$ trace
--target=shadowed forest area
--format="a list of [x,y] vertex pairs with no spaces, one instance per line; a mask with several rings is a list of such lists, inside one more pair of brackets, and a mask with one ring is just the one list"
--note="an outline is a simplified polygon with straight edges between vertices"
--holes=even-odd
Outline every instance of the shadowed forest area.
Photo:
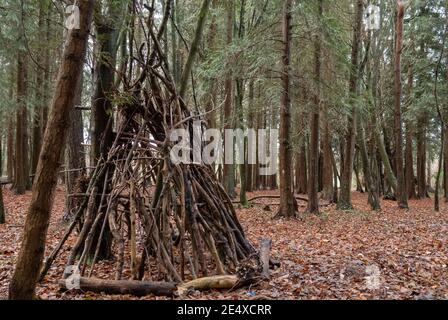
[[448,299],[448,92],[448,0],[75,0],[0,0],[0,300],[133,300],[178,299],[201,300],[414,300]]

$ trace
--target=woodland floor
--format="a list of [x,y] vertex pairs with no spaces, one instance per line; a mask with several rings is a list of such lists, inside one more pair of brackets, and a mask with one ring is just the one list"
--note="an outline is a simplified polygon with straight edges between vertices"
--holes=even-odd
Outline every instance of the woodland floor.
[[[259,199],[254,207],[249,209],[238,209],[239,218],[251,242],[257,247],[261,238],[271,238],[273,242],[272,256],[281,262],[281,267],[272,272],[271,281],[252,288],[245,288],[231,293],[221,292],[196,293],[188,297],[192,299],[448,299],[448,205],[443,203],[441,213],[434,213],[432,199],[410,202],[411,209],[407,211],[397,211],[395,202],[383,201],[383,211],[379,213],[370,212],[364,194],[353,193],[353,202],[356,210],[352,212],[339,212],[332,206],[325,207],[320,217],[304,215],[294,220],[272,220],[278,207],[271,205],[271,211],[264,211],[266,204],[275,203],[276,199]],[[5,187],[4,194],[7,211],[7,223],[0,226],[0,299],[7,298],[8,285],[19,248],[26,210],[31,197],[29,193],[23,196],[13,196],[9,189]],[[43,299],[138,299],[130,296],[107,296],[98,294],[60,291],[56,283],[63,271],[68,252],[66,250],[52,268],[45,280],[39,287],[38,295]],[[63,233],[61,218],[64,212],[64,191],[59,189],[56,196],[54,209],[49,230],[47,250],[52,249],[58,242]],[[371,291],[366,284],[366,269],[371,265],[380,269],[379,286]],[[108,275],[113,269],[113,264],[104,263],[101,267],[101,274]],[[272,192],[258,192],[250,195],[273,194]],[[147,297],[143,299],[156,299]]]

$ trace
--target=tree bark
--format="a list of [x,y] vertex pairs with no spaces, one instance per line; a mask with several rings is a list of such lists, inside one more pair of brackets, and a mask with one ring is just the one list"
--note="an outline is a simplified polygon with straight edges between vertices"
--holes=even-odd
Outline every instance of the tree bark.
[[401,103],[402,94],[401,71],[401,60],[403,45],[403,27],[404,13],[405,9],[404,4],[401,0],[397,0],[398,12],[396,24],[396,37],[395,60],[395,67],[394,71],[395,79],[395,117],[394,115],[395,123],[395,156],[397,176],[397,198],[399,207],[404,209],[408,208],[408,197],[405,184],[403,162],[403,139]]
[[[321,39],[320,30],[318,30],[315,36],[314,43],[315,48],[314,55],[314,78],[316,87],[313,99],[314,103],[313,109],[310,114],[310,145],[309,162],[308,193],[308,204],[307,211],[310,213],[319,214],[318,191],[319,185],[318,181],[319,173],[319,142],[320,110],[321,100],[320,93],[321,77]],[[319,18],[321,18],[323,13],[323,7],[322,0],[319,0],[317,9]]]
[[42,263],[45,247],[45,240],[47,232],[57,179],[57,173],[60,166],[60,156],[66,137],[69,119],[69,112],[73,108],[76,94],[73,88],[77,85],[83,66],[93,9],[94,0],[79,0],[78,4],[80,12],[80,29],[69,30],[67,41],[57,79],[55,92],[52,104],[51,112],[44,138],[34,183],[32,197],[25,224],[22,243],[18,257],[16,268],[9,287],[9,299],[18,300],[34,299],[35,295],[35,290]]
[[[237,77],[236,82],[236,103],[237,123],[238,128],[244,131],[245,127],[244,122],[244,106],[243,106],[245,90],[245,81],[241,77]],[[244,153],[243,158],[245,162],[239,165],[240,181],[240,201],[243,206],[247,206],[248,205],[246,193],[247,191],[247,183],[246,176],[247,160],[248,139],[244,137],[243,146],[243,150],[239,150]],[[241,41],[245,35],[245,22],[246,6],[246,2],[247,1],[243,0],[241,4],[240,16],[238,37]]]
[[[141,296],[153,295],[160,296],[174,296],[177,288],[176,284],[171,282],[151,282],[145,281],[107,280],[81,277],[79,280],[79,290],[88,291],[100,293],[128,295]],[[59,283],[61,287],[66,288],[66,280],[60,280]]]
[[[296,165],[295,169],[296,183],[296,193],[301,194],[307,194],[308,181],[307,176],[307,156],[306,135],[304,131],[305,125],[305,113],[301,109],[297,114],[297,124],[299,131],[299,141],[298,152],[296,155]],[[303,87],[302,89],[303,94],[302,98],[304,102],[307,96],[306,91]]]
[[[5,212],[3,194],[3,187],[0,183],[0,225],[5,223]],[[2,138],[0,135],[0,177],[2,177],[3,169],[3,155],[2,142]]]
[[334,177],[333,170],[333,162],[332,160],[333,156],[333,152],[331,142],[330,130],[327,115],[325,115],[324,133],[323,138],[322,144],[323,148],[323,167],[322,178],[323,182],[322,199],[329,201],[333,201],[334,192],[333,175]]
[[448,130],[445,130],[444,144],[444,148],[443,167],[444,173],[443,177],[444,193],[445,201],[448,202]]
[[4,205],[3,192],[3,187],[4,186],[0,185],[0,225],[5,223],[6,222],[5,211]]
[[415,180],[413,164],[413,136],[410,122],[406,124],[406,135],[405,158],[405,179],[407,194],[410,199],[416,198],[415,185]]
[[[406,130],[405,137],[406,135],[405,156],[405,181],[407,194],[409,199],[416,198],[415,185],[414,165],[413,156],[413,130],[411,122],[407,120],[406,125]],[[407,91],[408,101],[412,101],[413,85],[414,79],[414,75],[413,66],[414,65],[410,64],[408,72],[408,78]],[[416,52],[413,49],[412,52]]]
[[[92,119],[93,123],[92,142],[92,163],[97,164],[100,158],[106,159],[114,140],[113,126],[114,114],[112,99],[111,95],[113,94],[115,79],[115,71],[118,46],[118,32],[117,28],[120,24],[120,15],[122,8],[122,3],[111,1],[106,1],[106,14],[101,14],[101,2],[96,3],[97,7],[94,17],[94,23],[96,31],[97,47],[97,53],[94,74],[94,93],[92,99]],[[102,240],[98,257],[106,260],[111,257],[112,236],[109,227],[107,223],[104,231],[104,235]],[[102,194],[104,185],[104,176],[97,180],[98,193]],[[100,232],[98,231],[94,239],[92,248],[96,248],[96,243]]]
[[8,121],[7,142],[7,156],[6,163],[7,169],[6,167],[8,181],[12,181],[14,176],[14,117],[10,116]]
[[422,116],[421,114],[418,119],[417,140],[417,196],[420,200],[428,197],[426,181],[426,164],[427,160],[426,153],[426,135],[427,115],[425,111]]
[[[224,87],[225,85],[224,118],[224,130],[233,128],[233,109],[232,105],[233,95],[233,87],[232,74],[229,70],[226,75],[225,82]],[[235,165],[224,162],[223,167],[223,183],[226,191],[231,198],[235,198]],[[233,40],[234,14],[234,6],[232,1],[226,4],[227,8],[227,38],[226,42],[229,47],[232,44]],[[232,143],[232,149],[233,147],[233,141]],[[226,143],[224,140],[224,145]]]
[[[248,127],[251,129],[257,129],[255,128],[256,116],[256,112],[254,108],[254,81],[250,80],[249,84],[248,95]],[[246,175],[246,180],[247,184],[246,189],[249,193],[255,190],[255,183],[254,174],[256,170],[256,164],[249,164],[248,162],[247,166]]]
[[381,205],[380,203],[378,190],[375,184],[375,179],[373,178],[373,174],[371,169],[372,167],[370,163],[366,143],[366,139],[365,135],[364,128],[361,122],[361,119],[359,119],[358,128],[358,135],[359,155],[360,155],[363,168],[364,175],[366,188],[368,192],[368,201],[372,209],[372,210],[379,211],[381,210]]
[[190,48],[190,50],[184,70],[182,75],[179,94],[184,99],[188,86],[189,80],[191,76],[192,66],[193,68],[194,61],[198,52],[206,19],[210,6],[211,0],[204,0],[201,7],[197,24],[194,38]]
[[[348,128],[345,139],[344,159],[343,168],[341,175],[341,188],[337,208],[343,210],[349,210],[353,209],[351,198],[351,194],[353,167],[355,151],[355,140],[357,120],[357,109],[356,102],[352,101],[352,110],[348,120],[349,120]],[[351,95],[357,96],[359,93],[359,79],[358,75],[359,63],[359,54],[362,35],[363,0],[356,0],[356,17],[353,37],[351,57],[350,92]]]
[[[82,145],[84,140],[83,135],[83,119],[81,110],[74,108],[70,111],[70,125],[69,127],[66,145],[66,167],[68,171],[66,175],[66,191],[67,195],[76,193],[76,185],[82,173],[81,169],[86,168],[85,156]],[[75,106],[81,106],[83,85],[83,75],[81,74],[77,86],[76,93]],[[71,218],[77,206],[77,200],[73,197],[67,197],[67,218]]]
[[280,113],[280,150],[279,154],[280,160],[279,166],[280,174],[280,207],[277,216],[290,218],[295,216],[295,211],[292,184],[292,155],[290,134],[291,128],[291,112],[290,89],[290,70],[291,23],[292,18],[291,13],[292,0],[285,0],[283,4],[283,60],[282,84],[283,90],[282,101]]
[[15,161],[14,190],[16,194],[20,195],[25,194],[26,190],[29,189],[30,183],[29,177],[28,150],[28,115],[26,102],[27,92],[27,83],[28,79],[27,74],[27,53],[19,50],[17,62],[17,97],[18,109],[16,115],[16,137],[15,144],[16,142],[15,150],[16,152]]
[[[35,174],[39,156],[42,142],[42,133],[43,135],[42,124],[43,120],[42,119],[43,114],[42,110],[45,106],[46,102],[44,99],[44,71],[41,66],[44,64],[44,48],[41,48],[39,54],[38,58],[37,56],[39,66],[37,67],[36,82],[37,87],[36,90],[36,103],[34,107],[33,123],[32,142],[31,167],[31,174]],[[44,7],[45,3],[44,1],[40,1],[39,4],[38,25],[39,35],[40,39],[44,39],[45,35],[44,21],[46,14],[45,15],[46,8]]]

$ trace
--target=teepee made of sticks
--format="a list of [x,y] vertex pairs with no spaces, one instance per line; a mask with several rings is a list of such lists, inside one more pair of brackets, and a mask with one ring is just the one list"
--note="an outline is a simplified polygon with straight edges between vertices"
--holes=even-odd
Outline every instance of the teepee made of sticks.
[[169,153],[174,144],[167,138],[173,129],[193,130],[193,122],[201,120],[199,116],[193,114],[178,94],[164,53],[159,42],[163,24],[156,33],[152,27],[146,29],[146,41],[141,44],[138,55],[131,58],[138,66],[131,77],[122,79],[122,89],[113,96],[117,109],[117,126],[115,140],[106,157],[99,160],[95,168],[85,181],[83,192],[77,196],[78,208],[73,220],[59,244],[47,259],[42,274],[44,276],[59,253],[72,232],[79,226],[76,243],[72,246],[67,265],[77,266],[83,276],[95,276],[98,253],[105,234],[110,231],[113,237],[113,250],[115,265],[115,279],[120,280],[130,273],[133,279],[161,280],[178,282],[212,274],[234,273],[240,262],[254,256],[256,252],[246,238],[242,227],[238,221],[232,202],[216,177],[212,167],[199,164],[174,164]]

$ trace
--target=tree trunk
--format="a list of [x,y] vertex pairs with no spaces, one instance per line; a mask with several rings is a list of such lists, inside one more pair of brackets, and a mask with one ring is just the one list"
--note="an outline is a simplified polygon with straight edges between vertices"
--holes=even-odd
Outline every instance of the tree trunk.
[[290,135],[291,125],[291,112],[290,89],[290,62],[291,30],[291,22],[292,18],[291,13],[292,0],[285,0],[283,6],[283,64],[282,80],[283,92],[280,114],[280,150],[279,154],[280,160],[279,166],[280,174],[280,207],[277,216],[290,218],[295,216],[295,211],[292,184],[292,155]]
[[322,199],[329,201],[333,201],[334,192],[333,175],[334,177],[333,170],[333,153],[332,149],[330,132],[327,113],[325,119],[323,141],[323,167],[322,178],[323,182]]
[[[50,82],[51,78],[50,71],[50,46],[45,46],[43,62],[44,62],[43,97],[42,107],[41,114],[41,123],[42,137],[46,129],[48,118],[50,99],[51,99],[50,94]],[[47,2],[46,14],[47,16],[45,29],[45,39],[46,43],[50,43],[52,37],[51,32],[51,21],[52,21],[49,17],[51,16],[51,12],[53,5],[51,2]]]
[[[243,106],[245,90],[245,81],[241,77],[237,77],[236,82],[236,108],[238,128],[244,131],[245,127],[244,122],[244,106]],[[240,201],[243,206],[247,206],[248,205],[246,193],[247,189],[246,170],[247,166],[246,158],[247,160],[248,139],[244,137],[243,142],[243,150],[239,150],[239,152],[243,152],[243,163],[239,165],[240,181]],[[245,37],[245,23],[246,5],[246,1],[244,0],[241,2],[240,17],[239,25],[238,38],[241,40]]]
[[4,203],[3,194],[3,186],[0,185],[0,225],[5,223],[6,222],[5,213]]
[[[152,295],[159,296],[174,296],[177,288],[176,284],[171,282],[159,282],[137,281],[131,281],[123,280],[119,281],[113,280],[107,280],[81,277],[79,281],[80,290],[100,293],[125,295],[144,296]],[[62,288],[67,288],[67,280],[60,280],[59,283]]]
[[443,179],[444,179],[443,183],[444,189],[444,193],[445,201],[448,202],[448,130],[445,130],[444,135],[445,133],[444,142],[444,149],[443,166],[444,174]]
[[410,122],[406,124],[406,136],[405,159],[405,178],[407,194],[410,199],[416,198],[415,185],[415,180],[413,164],[413,143],[412,145],[413,136]]
[[[315,84],[317,87],[314,94],[314,104],[313,109],[310,114],[310,142],[309,165],[308,190],[308,206],[307,211],[310,213],[319,214],[318,191],[319,185],[318,181],[319,173],[319,142],[320,110],[321,99],[320,95],[321,75],[321,39],[320,30],[318,30],[315,36],[314,43],[315,47],[314,58],[314,74]],[[323,7],[322,0],[318,0],[318,17],[322,17],[323,11]]]
[[296,192],[299,194],[306,194],[307,192],[307,167],[306,150],[305,141],[302,141],[300,146],[299,147],[299,151],[297,155],[296,156],[296,166],[295,170],[296,176]]
[[[341,189],[337,207],[343,210],[349,210],[353,209],[351,198],[352,177],[355,149],[355,141],[357,118],[357,109],[356,102],[352,100],[352,113],[349,117],[349,121],[348,128],[345,139],[344,159],[343,168],[341,175]],[[356,17],[353,37],[351,57],[350,91],[350,95],[357,96],[359,93],[359,79],[358,75],[359,63],[359,54],[362,35],[363,2],[364,0],[356,0]]]
[[395,192],[397,188],[397,183],[395,175],[392,169],[391,162],[388,155],[384,142],[378,127],[376,123],[376,117],[373,117],[375,124],[374,122],[375,137],[376,143],[378,147],[380,157],[384,167],[384,172],[386,180],[388,184],[393,190]]
[[395,117],[394,115],[395,123],[395,156],[397,176],[397,199],[399,207],[404,209],[408,208],[408,196],[405,184],[403,162],[403,140],[401,106],[402,91],[401,76],[401,58],[403,46],[403,22],[405,9],[404,4],[401,0],[397,0],[398,9],[398,13],[396,25],[396,37],[395,60],[395,67],[394,71],[395,79]]
[[42,264],[45,247],[45,242],[55,190],[57,175],[60,165],[60,156],[66,137],[69,119],[69,114],[74,105],[76,93],[73,89],[77,84],[82,71],[94,3],[94,0],[79,0],[78,4],[80,12],[80,29],[74,29],[69,31],[67,40],[57,80],[50,116],[45,134],[41,153],[34,182],[32,197],[25,224],[22,243],[18,257],[16,268],[10,284],[9,293],[9,298],[16,300],[33,299],[35,295],[35,290]]
[[[233,94],[233,87],[232,74],[229,70],[226,75],[225,82],[225,90],[224,113],[224,130],[233,128],[233,110],[232,106]],[[223,183],[226,191],[231,198],[235,198],[235,168],[234,164],[228,163],[225,161],[223,165]],[[234,8],[233,2],[229,2],[227,5],[227,45],[230,46],[233,41]],[[224,145],[226,145],[226,142],[224,138]],[[232,140],[231,146],[234,145]],[[224,157],[225,160],[225,154]]]
[[427,116],[425,112],[423,115],[419,116],[418,122],[417,137],[417,198],[422,199],[427,198],[428,194],[427,192],[426,177],[426,164],[427,160],[426,153],[426,134]]
[[[0,183],[0,225],[5,223],[5,212],[3,194],[3,187]],[[3,155],[2,142],[2,138],[0,135],[0,177],[2,177],[3,169]]]
[[[408,198],[412,199],[416,198],[415,185],[414,165],[413,156],[413,134],[412,125],[410,121],[406,121],[406,130],[405,137],[406,135],[405,156],[405,181]],[[407,93],[409,101],[412,101],[413,85],[414,80],[413,65],[411,64],[408,71],[408,82],[407,86],[408,88]],[[411,52],[415,52],[414,50]]]
[[[248,101],[248,128],[251,129],[255,129],[256,112],[254,109],[254,81],[250,80],[249,84]],[[254,191],[255,187],[254,182],[254,171],[256,171],[256,164],[252,164],[248,163],[247,165],[246,176],[246,180],[247,184],[246,189],[249,193],[250,192]]]
[[[67,170],[66,179],[66,191],[67,195],[76,193],[76,185],[82,173],[80,170],[86,168],[85,156],[82,145],[84,140],[83,135],[83,119],[81,110],[73,108],[70,112],[70,125],[69,127],[66,145],[66,166]],[[67,197],[67,214],[66,218],[71,219],[75,209],[76,211],[77,203],[76,198],[72,197]],[[81,106],[83,85],[83,75],[81,74],[77,86],[76,93],[75,106]]]
[[[191,73],[194,61],[198,52],[206,19],[210,6],[211,0],[204,0],[201,7],[194,37],[183,73],[182,75],[179,94],[184,99],[188,86],[189,80],[191,76]],[[171,0],[168,1],[169,4]]]
[[[106,159],[114,140],[113,126],[114,114],[111,94],[112,95],[114,88],[116,59],[118,48],[118,32],[116,27],[120,25],[120,15],[122,4],[108,0],[106,10],[107,14],[94,16],[94,23],[96,31],[97,47],[97,52],[94,74],[94,93],[92,99],[92,119],[93,123],[92,142],[92,163],[96,165],[101,158]],[[106,260],[111,257],[112,236],[109,228],[109,224],[105,224],[104,235],[100,247],[98,258]],[[102,194],[104,185],[105,176],[102,176],[97,182],[98,193]],[[96,248],[96,242],[100,232],[98,231],[95,236],[92,248]],[[100,2],[95,2],[98,7],[98,12],[101,12]],[[97,198],[97,207],[99,206],[100,198]]]
[[371,169],[372,167],[370,163],[366,143],[366,139],[364,129],[360,119],[359,118],[358,129],[358,133],[357,131],[358,136],[359,154],[362,163],[364,175],[366,188],[368,193],[368,201],[372,209],[377,211],[381,210],[381,205],[380,203],[378,190],[375,184],[375,180],[373,177],[372,171]]
[[18,108],[16,116],[16,144],[15,148],[16,154],[15,161],[14,192],[19,195],[25,194],[26,190],[29,189],[30,183],[29,177],[28,150],[28,115],[26,103],[27,91],[27,53],[20,50],[18,54],[17,67],[17,98]]
[[[295,169],[296,183],[296,193],[301,194],[307,194],[307,188],[308,184],[307,175],[307,158],[306,154],[307,148],[306,143],[305,124],[305,115],[303,110],[297,111],[297,124],[299,132],[299,141],[298,152],[296,155],[296,165]],[[303,100],[306,100],[306,90],[302,88],[303,96]]]
[[8,181],[12,181],[14,176],[14,123],[14,117],[10,115],[8,122],[7,143],[7,158],[6,162],[7,168],[6,167]]
[[[34,175],[35,174],[39,156],[42,142],[42,133],[43,135],[42,124],[43,120],[42,119],[43,114],[42,110],[45,106],[46,102],[44,99],[44,70],[40,67],[37,67],[36,84],[36,101],[34,109],[33,122],[32,143],[31,166],[31,174]],[[39,11],[38,22],[39,38],[44,39],[45,35],[44,20],[46,15],[45,12],[46,8],[44,6],[45,2],[40,0],[39,5]],[[38,60],[39,66],[42,66],[44,63],[44,48],[42,48],[39,53]]]
[[108,25],[95,21],[96,31],[96,36],[98,43],[98,47],[97,56],[94,74],[94,93],[92,99],[92,125],[93,129],[92,136],[92,163],[96,164],[100,157],[105,157],[113,142],[113,107],[109,96],[112,92],[114,81],[114,70],[117,50],[116,41],[117,34],[115,29]]

